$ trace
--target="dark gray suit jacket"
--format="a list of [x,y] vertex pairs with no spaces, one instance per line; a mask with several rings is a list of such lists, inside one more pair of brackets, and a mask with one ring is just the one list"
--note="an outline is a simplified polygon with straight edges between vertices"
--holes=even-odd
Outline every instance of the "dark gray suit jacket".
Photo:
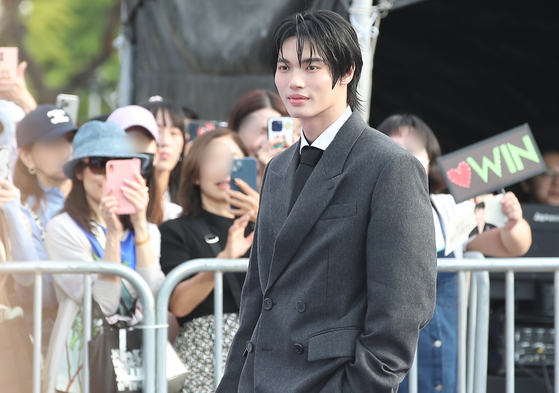
[[216,393],[258,393],[367,392],[382,393],[395,392],[411,366],[420,330],[433,316],[436,292],[436,252],[433,217],[429,200],[426,173],[419,161],[384,135],[366,125],[358,113],[354,113],[343,126],[316,166],[289,215],[288,210],[295,173],[299,160],[299,143],[295,144],[270,162],[264,175],[260,207],[248,272],[243,289],[239,330],[231,347],[223,379]]

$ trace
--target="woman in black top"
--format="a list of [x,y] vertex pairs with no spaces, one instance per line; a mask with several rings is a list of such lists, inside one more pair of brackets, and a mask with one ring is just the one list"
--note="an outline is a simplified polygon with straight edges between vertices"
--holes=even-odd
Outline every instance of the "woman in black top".
[[[240,179],[237,184],[245,193],[230,190],[230,175],[232,159],[246,157],[247,151],[237,135],[224,128],[201,135],[194,142],[184,164],[178,202],[183,206],[183,216],[165,223],[160,228],[162,241],[161,246],[161,267],[165,274],[184,262],[196,258],[239,258],[248,255],[253,236],[252,218],[257,214],[259,197],[257,193]],[[188,367],[190,372],[182,392],[210,392],[214,390],[213,381],[214,309],[213,298],[214,272],[201,272],[180,283],[175,289],[170,300],[170,311],[178,317],[181,328],[177,342],[178,354]],[[228,273],[224,280],[223,290],[224,362],[231,342],[238,326],[239,298],[245,275]],[[219,237],[217,251],[205,239]],[[231,204],[237,207],[231,210]]]

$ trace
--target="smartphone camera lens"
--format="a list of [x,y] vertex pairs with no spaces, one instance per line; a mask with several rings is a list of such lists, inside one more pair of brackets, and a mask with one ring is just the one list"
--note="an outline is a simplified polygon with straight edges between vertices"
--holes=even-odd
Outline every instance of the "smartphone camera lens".
[[282,131],[283,127],[282,121],[281,120],[279,121],[272,121],[272,131],[273,131],[277,132]]
[[234,172],[236,173],[241,171],[243,166],[241,161],[234,161],[233,164],[232,168],[232,172]]
[[114,168],[113,165],[109,165],[109,170],[112,174],[114,172]]

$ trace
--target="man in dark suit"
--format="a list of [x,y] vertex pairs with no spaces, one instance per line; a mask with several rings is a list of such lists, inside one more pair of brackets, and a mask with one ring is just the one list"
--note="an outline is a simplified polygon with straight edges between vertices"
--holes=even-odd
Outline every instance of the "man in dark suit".
[[243,289],[239,330],[233,342],[218,393],[247,392],[273,393],[354,392],[394,393],[412,364],[420,330],[431,318],[435,305],[436,252],[432,211],[428,197],[426,173],[419,161],[385,136],[367,126],[355,109],[360,106],[356,91],[362,64],[360,50],[354,28],[337,14],[326,10],[292,15],[283,21],[276,31],[271,55],[278,91],[291,116],[301,119],[303,132],[300,141],[272,160],[263,178],[261,199],[249,269]]

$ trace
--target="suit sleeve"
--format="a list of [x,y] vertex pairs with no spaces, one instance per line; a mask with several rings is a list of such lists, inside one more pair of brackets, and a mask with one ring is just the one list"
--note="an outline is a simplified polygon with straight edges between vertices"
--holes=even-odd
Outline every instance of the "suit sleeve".
[[426,173],[419,161],[410,155],[402,155],[393,159],[385,165],[374,188],[370,208],[370,221],[368,225],[366,251],[367,307],[364,330],[356,342],[355,361],[346,365],[346,376],[343,386],[343,392],[360,392],[391,393],[404,378],[412,365],[418,341],[419,331],[426,325],[433,315],[436,297],[437,261],[433,217],[429,199]]
[[[257,323],[260,316],[262,301],[262,291],[259,278],[258,259],[258,242],[259,228],[261,225],[262,210],[259,210],[253,243],[250,254],[248,270],[242,292],[240,310],[240,325],[231,346],[227,359],[224,375],[215,393],[226,393],[237,392],[241,374],[245,361],[244,352],[246,348],[246,344],[251,338]],[[261,190],[264,190],[264,186],[266,177],[267,169],[263,177]],[[261,194],[261,201],[266,195]]]

